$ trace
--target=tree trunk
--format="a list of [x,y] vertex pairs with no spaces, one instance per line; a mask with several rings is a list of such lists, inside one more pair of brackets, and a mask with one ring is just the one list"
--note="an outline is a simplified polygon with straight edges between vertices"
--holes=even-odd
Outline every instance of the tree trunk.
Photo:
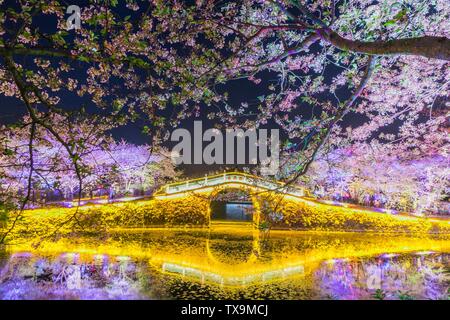
[[422,37],[383,41],[366,42],[349,40],[342,37],[330,29],[323,28],[318,30],[320,37],[334,46],[343,50],[374,55],[413,55],[450,61],[450,39],[445,37],[425,36]]

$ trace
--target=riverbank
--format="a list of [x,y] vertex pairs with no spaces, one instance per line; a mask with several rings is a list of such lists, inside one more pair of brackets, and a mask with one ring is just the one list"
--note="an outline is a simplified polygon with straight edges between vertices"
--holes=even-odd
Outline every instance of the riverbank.
[[[23,237],[29,237],[33,238],[84,232],[94,232],[105,231],[119,228],[178,227],[210,227],[210,199],[197,196],[188,196],[175,199],[165,200],[143,200],[119,203],[83,206],[76,208],[43,208],[24,211],[11,233],[10,238]],[[307,199],[300,199],[288,200],[284,199],[278,202],[273,200],[272,204],[277,203],[276,207],[268,209],[277,212],[279,219],[270,222],[271,229],[287,229],[338,232],[361,232],[415,234],[450,234],[450,221],[376,212],[365,209],[348,208],[321,203]],[[266,215],[260,205],[265,200],[257,200],[259,205],[255,207],[255,227],[264,222],[270,215]],[[11,218],[8,227],[11,223]]]

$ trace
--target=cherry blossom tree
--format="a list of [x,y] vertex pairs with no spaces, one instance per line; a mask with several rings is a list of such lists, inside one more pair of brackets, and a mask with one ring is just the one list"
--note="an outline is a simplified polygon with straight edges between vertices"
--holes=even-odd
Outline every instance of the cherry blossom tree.
[[[137,188],[142,192],[149,190],[163,183],[176,177],[178,174],[171,160],[168,156],[169,152],[162,148],[152,153],[150,151],[150,146],[146,145],[139,146],[130,144],[124,141],[118,143],[114,142],[109,145],[108,149],[97,152],[90,157],[90,161],[93,168],[92,172],[98,172],[94,180],[96,183],[101,182],[105,185],[109,185],[110,189],[114,187],[114,181],[116,184],[116,188],[119,193],[130,193]],[[98,168],[103,168],[103,170],[98,170]]]
[[[166,161],[168,150],[162,149],[158,152],[151,152],[149,145],[137,146],[124,142],[116,143],[109,133],[112,127],[106,119],[91,116],[87,118],[78,115],[67,119],[57,114],[51,116],[60,118],[52,120],[61,125],[54,129],[58,136],[63,138],[64,144],[57,140],[53,134],[44,128],[36,126],[32,135],[32,147],[29,138],[29,127],[34,122],[27,116],[23,119],[22,125],[17,127],[5,126],[1,127],[2,139],[0,162],[0,196],[2,221],[8,218],[13,221],[8,230],[2,234],[0,239],[2,242],[22,215],[23,209],[30,205],[41,205],[46,202],[45,195],[50,192],[59,194],[58,200],[65,199],[71,200],[75,195],[79,202],[83,195],[90,195],[99,191],[109,191],[110,195],[115,182],[120,195],[130,190],[130,184],[138,185],[141,190],[146,190],[178,175],[171,162]],[[70,142],[72,152],[80,155],[74,168],[74,160],[66,148],[66,141]],[[76,220],[77,210],[71,218]],[[7,218],[6,212],[12,212]]]
[[[166,161],[168,151],[163,149],[152,153],[148,145],[137,146],[122,141],[117,143],[106,133],[107,127],[102,127],[98,124],[81,122],[77,127],[74,123],[65,128],[72,134],[78,131],[77,140],[83,140],[83,149],[78,151],[82,155],[80,162],[82,185],[82,193],[87,194],[100,190],[107,191],[116,183],[118,192],[123,193],[132,191],[132,185],[138,186],[141,190],[145,190],[163,182],[167,179],[171,179],[177,175],[172,162]],[[60,194],[60,198],[69,199],[78,194],[80,186],[76,171],[74,170],[69,156],[62,145],[53,139],[46,131],[41,129],[35,135],[35,145],[33,149],[33,161],[32,190],[34,194],[40,190],[49,191],[56,191]],[[19,195],[24,193],[27,188],[27,174],[30,169],[30,161],[28,152],[27,137],[28,131],[21,128],[13,129],[2,127],[7,134],[4,138],[3,155],[0,159],[2,174],[2,185],[9,187],[9,193]],[[30,121],[28,117],[23,122]]]
[[450,170],[449,172],[450,157],[442,155],[435,155],[413,160],[403,159],[393,150],[389,150],[385,145],[372,143],[371,145],[365,144],[354,145],[350,148],[333,150],[324,157],[313,162],[309,171],[302,177],[303,183],[316,192],[319,197],[348,201],[354,201],[360,204],[376,206],[405,211],[409,211],[419,215],[436,212],[438,202],[444,199],[448,194],[450,186],[449,182]]

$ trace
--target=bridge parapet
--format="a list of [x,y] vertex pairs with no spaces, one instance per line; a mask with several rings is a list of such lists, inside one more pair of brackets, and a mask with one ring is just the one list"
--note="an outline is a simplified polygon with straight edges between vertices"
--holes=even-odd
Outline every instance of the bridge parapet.
[[286,186],[284,183],[276,181],[270,181],[259,177],[244,173],[236,172],[231,172],[210,176],[206,176],[203,178],[194,179],[168,184],[160,188],[154,195],[170,195],[187,192],[198,190],[209,187],[216,187],[231,184],[236,185],[234,184],[246,185],[250,187],[289,194],[294,196],[301,197],[306,196],[307,192],[305,189],[293,186]]

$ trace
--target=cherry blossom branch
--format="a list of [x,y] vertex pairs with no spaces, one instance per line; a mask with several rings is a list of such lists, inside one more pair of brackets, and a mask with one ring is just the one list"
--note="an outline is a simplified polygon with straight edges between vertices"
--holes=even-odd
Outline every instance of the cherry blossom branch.
[[14,61],[10,55],[5,55],[7,56],[3,56],[5,62],[8,69],[12,75],[15,82],[19,90],[21,96],[25,104],[29,114],[34,124],[38,124],[48,130],[67,151],[72,161],[79,182],[78,189],[78,204],[77,208],[75,212],[65,223],[66,223],[73,219],[82,227],[77,218],[76,219],[76,215],[81,202],[82,194],[82,178],[81,169],[78,163],[78,155],[75,153],[73,151],[69,145],[54,129],[54,128],[38,117],[29,100],[27,94],[29,86],[27,84],[24,79],[22,79],[17,70]]
[[318,39],[319,39],[319,35],[315,33],[308,35],[299,45],[298,45],[294,47],[290,48],[279,55],[273,58],[254,65],[246,65],[238,68],[252,67],[256,67],[257,68],[279,62],[280,61],[290,56],[297,54],[303,50],[305,50],[310,46]]
[[57,48],[37,47],[26,48],[20,47],[0,47],[0,56],[10,55],[33,56],[41,56],[57,58],[67,58],[75,61],[94,62],[109,62],[115,64],[121,64],[125,62],[131,66],[141,69],[146,70],[153,70],[150,65],[136,62],[132,59],[125,57],[123,59],[119,59],[111,57],[96,56],[83,54],[74,54],[69,50],[65,50]]
[[30,167],[28,176],[27,181],[27,191],[26,195],[21,204],[20,209],[16,216],[11,225],[6,232],[3,233],[0,239],[0,244],[3,244],[6,238],[14,229],[17,222],[22,215],[25,208],[29,200],[31,195],[32,185],[32,178],[34,170],[33,140],[35,136],[36,128],[36,123],[33,121],[30,128],[30,134],[28,146],[29,157],[30,164],[29,162]]
[[307,8],[298,1],[292,1],[296,7],[300,10],[302,14],[312,21],[317,25],[322,27],[326,27],[326,23],[312,14]]
[[372,76],[376,61],[375,57],[369,55],[369,60],[363,77],[355,91],[352,95],[338,110],[326,128],[321,130],[315,140],[316,140],[317,144],[314,148],[312,155],[303,163],[301,169],[285,184],[287,185],[291,184],[297,181],[299,177],[306,173],[308,169],[311,164],[316,158],[318,153],[322,147],[328,140],[330,136],[335,125],[350,111],[351,107],[356,100],[361,94],[364,89]]
[[277,26],[266,26],[260,27],[260,29],[254,33],[254,34],[247,38],[246,42],[241,45],[236,51],[224,58],[219,61],[206,71],[197,78],[201,78],[206,75],[210,73],[216,69],[221,65],[234,57],[238,54],[245,48],[256,38],[266,31],[287,30],[292,30],[293,28],[298,29],[305,30],[305,27],[296,25],[290,26],[292,25],[281,25]]
[[373,55],[413,55],[450,61],[450,39],[445,37],[427,36],[412,38],[381,41],[366,42],[355,40],[351,40],[344,38],[329,28],[317,29],[318,34],[320,35],[321,39],[342,50]]

